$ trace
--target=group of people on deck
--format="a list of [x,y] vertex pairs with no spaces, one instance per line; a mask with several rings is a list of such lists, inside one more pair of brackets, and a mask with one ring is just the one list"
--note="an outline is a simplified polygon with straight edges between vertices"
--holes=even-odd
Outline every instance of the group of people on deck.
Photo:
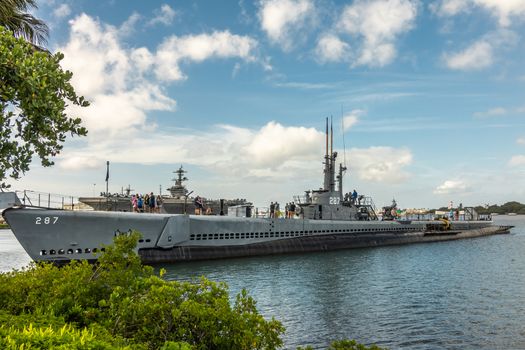
[[358,195],[357,191],[354,188],[353,192],[349,192],[344,195],[344,200],[345,202],[349,202],[353,205],[359,205],[363,204],[360,202],[364,199],[364,195]]
[[196,196],[193,201],[195,208],[195,215],[213,215],[213,210],[211,206],[205,206],[205,203],[203,198],[199,196]]
[[133,212],[142,213],[146,212],[147,213],[160,213],[161,211],[163,201],[160,195],[155,196],[152,191],[151,193],[143,195],[141,194],[134,194],[131,199],[131,203]]
[[269,217],[272,218],[278,218],[282,217],[287,218],[295,218],[297,214],[297,210],[301,208],[293,202],[289,203],[287,203],[286,202],[284,214],[280,210],[280,206],[278,202],[272,202],[270,203],[269,212]]

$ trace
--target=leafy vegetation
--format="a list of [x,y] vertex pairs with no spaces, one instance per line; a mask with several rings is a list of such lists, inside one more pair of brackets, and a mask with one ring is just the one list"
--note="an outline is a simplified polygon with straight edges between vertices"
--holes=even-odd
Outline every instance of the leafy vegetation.
[[[44,348],[70,344],[64,348],[92,349],[132,348],[137,349],[274,349],[282,344],[280,337],[284,329],[277,320],[266,321],[256,310],[254,300],[244,291],[237,296],[235,303],[231,306],[226,285],[202,279],[196,283],[167,281],[154,274],[152,267],[143,266],[134,250],[138,237],[136,233],[130,237],[121,236],[117,238],[114,246],[108,246],[95,267],[86,262],[74,262],[60,268],[51,264],[38,264],[24,270],[0,274],[0,308],[3,327],[0,333],[3,343],[13,347],[35,343]],[[95,340],[98,347],[87,347]]]
[[511,201],[504,204],[500,206],[498,205],[490,205],[482,207],[482,206],[475,207],[476,211],[481,214],[488,214],[492,213],[505,214],[512,213],[521,214],[525,215],[525,205],[515,201]]
[[34,44],[38,44],[45,43],[48,35],[48,26],[41,20],[34,17],[29,11],[37,8],[36,0],[2,0],[0,3],[0,26],[2,26],[13,32],[14,36],[23,38]]
[[[511,201],[504,204],[500,206],[495,204],[491,205],[479,206],[474,207],[476,211],[480,214],[489,214],[493,213],[504,214],[512,213],[521,214],[525,215],[525,205],[515,201]],[[442,207],[436,210],[443,211],[449,211],[448,207]],[[432,212],[437,211],[433,209]]]
[[[129,236],[116,237],[114,245],[108,246],[96,265],[74,261],[60,268],[50,263],[33,264],[27,269],[0,274],[0,348],[5,349],[153,349],[176,350],[225,349],[276,349],[283,345],[281,337],[285,328],[276,319],[266,320],[257,312],[255,300],[244,290],[237,295],[232,305],[226,284],[212,282],[204,278],[193,283],[163,280],[162,271],[157,276],[151,267],[142,265],[135,249],[139,234],[134,233]],[[379,350],[374,346],[368,348],[353,341],[333,342],[329,350]]]
[[28,170],[34,153],[38,156],[43,166],[49,166],[53,164],[51,157],[56,156],[62,149],[67,135],[86,135],[87,131],[81,124],[80,118],[71,118],[66,115],[65,111],[69,104],[85,107],[90,104],[81,96],[77,96],[70,82],[72,76],[71,72],[62,70],[60,63],[63,57],[62,53],[51,54],[35,50],[31,44],[20,38],[15,38],[12,33],[0,26],[0,188],[10,187],[3,181],[8,177],[17,179]]

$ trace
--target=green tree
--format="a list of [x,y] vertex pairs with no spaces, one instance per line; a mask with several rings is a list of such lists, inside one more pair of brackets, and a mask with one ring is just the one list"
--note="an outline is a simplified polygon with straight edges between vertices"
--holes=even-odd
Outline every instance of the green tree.
[[60,53],[51,54],[34,50],[33,46],[21,38],[15,38],[11,32],[0,26],[0,188],[10,187],[4,182],[7,177],[17,179],[28,170],[34,153],[39,156],[42,166],[50,166],[54,164],[50,157],[56,156],[62,149],[67,135],[86,135],[87,131],[81,124],[81,119],[77,117],[68,117],[65,112],[68,105],[88,106],[89,104],[82,96],[78,96],[70,82],[73,73],[61,69],[60,62],[64,55]]
[[48,35],[48,27],[44,22],[27,13],[32,8],[37,8],[36,1],[34,0],[0,0],[0,26],[2,26],[13,32],[16,37],[21,37],[36,45],[44,44]]

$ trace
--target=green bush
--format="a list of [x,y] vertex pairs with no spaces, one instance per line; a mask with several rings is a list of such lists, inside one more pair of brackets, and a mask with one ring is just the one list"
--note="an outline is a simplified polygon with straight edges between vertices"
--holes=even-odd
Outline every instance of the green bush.
[[30,324],[29,326],[19,329],[13,326],[9,328],[0,325],[0,348],[6,350],[39,349],[88,350],[103,350],[126,349],[131,349],[131,347],[116,347],[110,342],[100,339],[92,332],[86,329],[79,330],[70,325],[65,325],[58,329],[51,326],[46,328],[34,327]]
[[[244,291],[238,295],[233,306],[229,300],[227,285],[202,279],[196,283],[166,281],[156,275],[151,267],[143,266],[134,250],[139,236],[137,232],[129,236],[116,237],[114,245],[108,246],[96,265],[91,265],[85,261],[71,263],[60,268],[48,263],[33,264],[29,268],[0,275],[0,319],[12,316],[23,322],[14,321],[10,323],[14,330],[24,332],[22,328],[33,316],[40,327],[66,326],[79,331],[87,330],[97,330],[93,335],[106,337],[99,329],[106,329],[110,336],[107,344],[121,344],[139,345],[151,349],[163,348],[167,349],[186,348],[190,345],[195,349],[275,349],[282,345],[281,334],[285,331],[280,322],[273,319],[267,321],[257,311],[254,300]],[[55,333],[48,333],[53,338]]]

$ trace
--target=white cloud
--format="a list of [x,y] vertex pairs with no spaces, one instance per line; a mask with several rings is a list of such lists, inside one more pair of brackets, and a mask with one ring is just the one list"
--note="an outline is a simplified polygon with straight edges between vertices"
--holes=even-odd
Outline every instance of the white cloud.
[[469,187],[464,181],[458,180],[446,180],[443,184],[439,185],[433,192],[435,194],[440,195],[451,194],[468,192],[469,191]]
[[151,19],[148,23],[148,25],[157,25],[155,24],[171,25],[177,14],[177,12],[171,8],[168,4],[163,4],[160,9],[158,9],[154,11],[155,17]]
[[[285,126],[277,122],[270,122],[260,128],[254,129],[236,127],[229,125],[215,125],[206,130],[154,130],[145,138],[135,138],[123,139],[113,138],[90,144],[86,147],[60,156],[57,162],[61,168],[78,171],[83,167],[87,168],[95,164],[99,166],[108,160],[114,163],[149,164],[173,164],[182,163],[195,166],[221,177],[231,178],[243,183],[256,181],[261,184],[279,181],[286,181],[294,177],[300,177],[300,181],[310,181],[316,184],[320,181],[321,160],[324,152],[324,133],[313,128],[294,126]],[[372,147],[364,149],[355,148],[347,152],[352,161],[351,170],[358,178],[369,182],[390,184],[403,182],[411,176],[404,170],[412,161],[412,153],[406,148],[397,149],[389,147]]]
[[495,61],[495,53],[513,46],[519,40],[515,32],[503,29],[489,33],[463,50],[455,53],[446,53],[442,56],[448,68],[456,70],[462,70],[466,71],[479,70],[492,66]]
[[354,148],[349,151],[349,158],[352,159],[351,171],[356,173],[359,179],[374,182],[378,182],[390,184],[403,182],[410,178],[410,174],[403,169],[412,163],[412,154],[409,149],[403,148],[398,149],[390,147],[371,147],[366,149],[358,149]]
[[127,20],[123,22],[118,31],[120,37],[128,37],[132,35],[135,31],[138,22],[142,19],[141,15],[135,12],[127,19]]
[[314,13],[315,9],[312,0],[262,0],[260,3],[259,13],[258,14],[262,29],[264,30],[271,41],[280,45],[285,50],[289,50],[293,47],[294,39],[300,30],[304,28],[307,21]]
[[352,110],[349,114],[346,114],[343,118],[344,131],[346,131],[353,127],[354,125],[358,123],[360,118],[365,114],[365,111],[358,109],[354,109],[356,110]]
[[170,164],[182,162],[200,166],[212,171],[243,178],[257,177],[278,178],[295,175],[307,167],[310,171],[312,161],[321,159],[324,134],[312,128],[284,126],[276,122],[270,122],[259,129],[251,129],[235,127],[230,125],[216,125],[208,131],[196,130],[174,130],[170,132],[152,129],[147,138],[111,139],[101,140],[97,143],[93,143],[82,149],[61,156],[59,163],[60,167],[78,171],[84,165],[88,167],[95,163],[99,165],[103,160],[137,164]]
[[165,94],[162,87],[146,78],[142,73],[144,64],[134,56],[135,51],[124,50],[119,41],[119,31],[113,26],[104,25],[87,15],[83,14],[70,22],[71,28],[69,42],[58,49],[66,55],[62,62],[63,66],[74,73],[72,82],[77,92],[91,101],[91,106],[84,108],[70,108],[72,112],[80,115],[89,131],[88,138],[92,143],[107,137],[121,137],[132,136],[134,132],[146,128],[147,111],[156,110],[174,110],[176,102]]
[[68,16],[71,14],[71,10],[69,5],[67,4],[62,4],[53,11],[53,15],[58,18],[63,18]]
[[525,137],[521,137],[517,139],[516,142],[517,143],[521,145],[525,145]]
[[[164,84],[170,81],[186,78],[179,67],[180,62],[200,62],[213,57],[223,58],[238,57],[247,61],[256,60],[252,52],[258,43],[253,39],[232,34],[229,31],[179,37],[173,36],[167,39],[161,44],[156,52],[152,52],[145,47],[125,48],[121,42],[122,27],[118,28],[104,24],[83,13],[70,22],[71,27],[69,41],[59,50],[65,54],[62,65],[74,73],[72,81],[77,93],[85,96],[92,104],[86,108],[70,108],[70,112],[79,114],[89,131],[88,138],[89,142],[98,142],[109,137],[126,139],[132,137],[138,131],[155,129],[155,125],[148,120],[148,114],[152,111],[174,111],[177,102],[166,94]],[[134,13],[127,22],[137,20]]]
[[430,5],[431,10],[439,16],[453,16],[463,12],[467,12],[476,7],[483,9],[493,16],[497,18],[499,25],[506,28],[512,24],[511,19],[525,19],[525,1],[521,0],[441,0]]
[[180,37],[174,36],[169,37],[160,45],[156,54],[156,60],[157,64],[155,71],[158,78],[162,80],[168,81],[185,79],[186,77],[180,69],[179,64],[186,61],[202,62],[204,60],[216,57],[219,58],[228,58],[237,57],[245,61],[252,62],[257,61],[254,52],[258,45],[256,40],[248,36],[241,36],[232,34],[228,31],[216,31],[210,34],[189,35]]
[[502,107],[496,107],[486,111],[474,113],[474,117],[479,118],[484,118],[502,116],[507,114],[508,113],[507,109],[506,109]]
[[509,162],[509,165],[513,167],[515,167],[525,165],[525,155],[514,155],[516,156],[512,156]]
[[270,122],[259,131],[245,148],[246,151],[256,165],[274,168],[285,162],[288,158],[297,160],[307,158],[311,158],[311,154],[315,154],[323,140],[323,134],[313,128],[295,127],[285,127],[275,122]]
[[321,62],[338,62],[349,58],[350,50],[349,52],[350,47],[347,43],[343,41],[337,36],[333,34],[323,34],[319,39],[315,51],[316,59]]
[[65,170],[70,170],[75,171],[79,170],[96,169],[100,168],[100,165],[106,161],[96,156],[85,156],[81,155],[77,156],[74,152],[68,152],[68,156],[59,161],[58,166]]
[[458,70],[477,70],[489,67],[493,62],[493,50],[492,45],[484,40],[477,41],[470,46],[462,51],[451,54],[445,54],[443,57],[448,68]]
[[381,67],[392,62],[397,53],[394,45],[399,35],[407,32],[413,28],[418,8],[418,2],[410,0],[374,0],[370,1],[356,0],[354,3],[345,7],[339,21],[338,26],[341,31],[356,37],[362,39],[362,44],[359,50],[359,54],[353,64],[356,66],[360,65],[377,66]]

